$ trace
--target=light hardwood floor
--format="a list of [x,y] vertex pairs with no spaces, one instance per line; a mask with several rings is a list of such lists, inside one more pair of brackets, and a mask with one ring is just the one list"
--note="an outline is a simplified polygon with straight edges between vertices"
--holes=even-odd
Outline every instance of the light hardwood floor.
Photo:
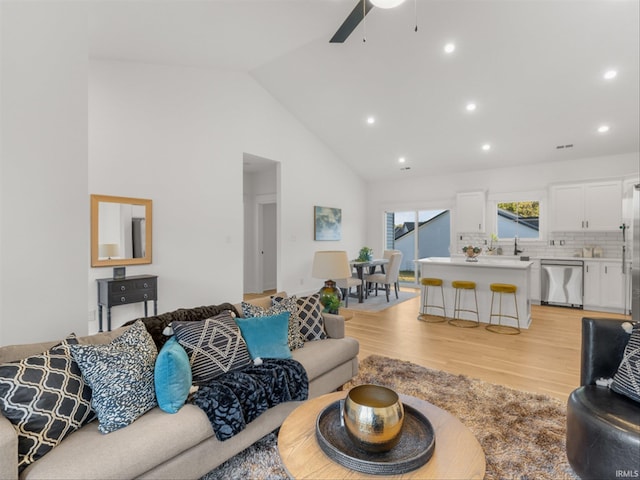
[[[344,309],[339,312],[350,318],[346,323],[346,334],[360,340],[360,360],[372,354],[376,354],[409,361],[430,368],[481,379],[520,390],[545,394],[566,402],[570,392],[579,385],[581,329],[581,318],[587,316],[602,318],[631,318],[616,314],[547,306],[532,306],[532,324],[519,335],[502,335],[488,332],[482,323],[479,328],[458,328],[445,323],[427,323],[417,320],[420,300],[419,296],[380,312],[373,313]],[[413,289],[401,288],[408,291]]]
[[357,338],[360,343],[360,359],[375,354],[406,360],[429,368],[441,370],[455,374],[461,374],[521,390],[544,394],[566,401],[570,392],[579,385],[581,330],[581,318],[587,316],[603,318],[631,318],[622,315],[565,308],[533,305],[532,310],[532,321],[529,329],[523,329],[521,335],[504,335],[492,333],[485,329],[483,324],[478,328],[460,328],[444,323],[428,323],[417,320],[420,300],[419,296],[377,313],[371,313],[341,309],[341,313],[351,317],[346,324],[347,335]]

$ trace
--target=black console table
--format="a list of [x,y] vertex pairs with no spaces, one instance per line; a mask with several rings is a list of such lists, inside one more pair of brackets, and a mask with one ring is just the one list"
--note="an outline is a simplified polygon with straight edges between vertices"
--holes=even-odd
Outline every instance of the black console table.
[[149,275],[138,275],[124,278],[125,279],[115,279],[111,278],[97,279],[98,287],[98,300],[97,300],[99,315],[99,332],[103,332],[102,325],[102,308],[107,307],[107,330],[111,331],[111,308],[115,306],[135,303],[144,302],[144,309],[145,317],[148,316],[147,307],[147,302],[152,299],[154,303],[154,315],[157,315],[157,276]]

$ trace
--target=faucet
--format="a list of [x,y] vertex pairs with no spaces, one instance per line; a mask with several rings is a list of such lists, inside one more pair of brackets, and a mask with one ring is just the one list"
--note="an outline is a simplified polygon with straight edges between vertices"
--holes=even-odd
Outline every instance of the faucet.
[[518,238],[516,235],[514,238],[514,255],[516,256],[520,253],[521,253],[525,250],[520,250],[519,251],[517,242]]

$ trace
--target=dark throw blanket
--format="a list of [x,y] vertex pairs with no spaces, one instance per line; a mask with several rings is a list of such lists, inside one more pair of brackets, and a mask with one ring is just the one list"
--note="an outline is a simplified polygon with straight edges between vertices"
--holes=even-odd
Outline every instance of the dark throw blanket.
[[200,386],[191,401],[207,414],[218,440],[223,441],[242,431],[248,424],[269,408],[286,401],[302,401],[308,399],[308,379],[306,371],[300,363],[291,359],[264,359],[262,365],[250,367],[242,370],[225,373],[206,386]]

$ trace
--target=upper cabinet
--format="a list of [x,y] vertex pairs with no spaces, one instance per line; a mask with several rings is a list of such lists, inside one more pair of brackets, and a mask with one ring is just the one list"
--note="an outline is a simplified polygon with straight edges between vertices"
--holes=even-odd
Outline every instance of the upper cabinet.
[[580,184],[555,185],[550,187],[551,201],[551,231],[614,231],[619,229],[622,221],[622,181],[604,181]]
[[484,192],[466,192],[457,194],[456,232],[460,233],[485,232],[486,197]]

